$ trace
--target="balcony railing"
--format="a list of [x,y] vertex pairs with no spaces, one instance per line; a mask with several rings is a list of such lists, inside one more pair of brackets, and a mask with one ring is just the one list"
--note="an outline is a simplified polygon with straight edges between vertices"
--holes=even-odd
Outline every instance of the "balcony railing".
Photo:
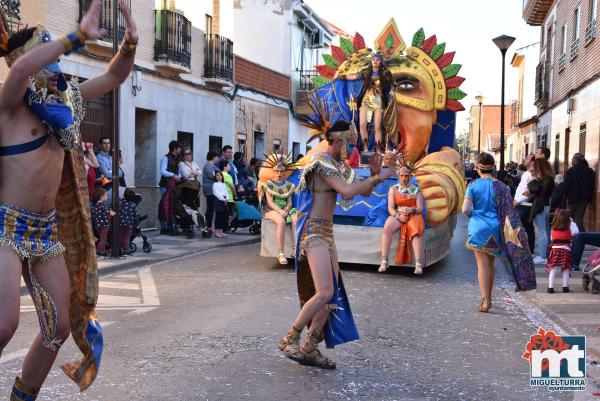
[[305,91],[312,90],[314,87],[312,80],[313,77],[318,76],[319,76],[319,73],[315,70],[300,70],[299,73],[299,88],[297,89]]
[[154,60],[158,62],[179,64],[189,69],[191,66],[191,22],[181,14],[167,10],[155,10],[155,33]]
[[548,62],[540,62],[536,68],[535,100],[534,103],[537,107],[542,108],[546,108],[548,104],[549,98],[550,67]]
[[0,0],[0,5],[7,19],[8,27],[11,31],[18,31],[21,21],[20,12],[21,0]]
[[564,53],[559,56],[558,65],[558,71],[559,73],[565,69],[566,68],[567,60],[567,55],[568,54]]
[[578,56],[580,48],[579,43],[579,39],[575,39],[572,43],[571,45],[570,52],[570,59],[572,60]]
[[233,81],[233,42],[229,39],[216,34],[208,34],[205,39],[205,50],[204,73],[204,77],[210,79]]
[[513,129],[518,126],[521,120],[522,108],[522,104],[516,100],[512,102],[511,107],[511,126]]
[[[115,29],[115,25],[113,22],[113,2],[118,0],[102,0],[101,4],[101,13],[99,21],[99,27],[106,30],[106,34],[100,39],[103,41],[112,42]],[[123,38],[125,33],[126,25],[123,15],[119,11],[118,22],[118,41],[120,42]],[[79,0],[79,19],[80,21],[88,10],[93,0]],[[126,0],[126,2],[131,8],[131,0]]]
[[586,46],[595,38],[596,34],[596,21],[595,19],[590,22],[586,28],[585,35],[585,44]]

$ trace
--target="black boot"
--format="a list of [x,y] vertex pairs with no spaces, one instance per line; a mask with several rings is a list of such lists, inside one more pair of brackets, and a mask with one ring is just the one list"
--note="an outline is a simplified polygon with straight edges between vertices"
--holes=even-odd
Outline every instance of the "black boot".
[[568,293],[570,292],[569,287],[562,287],[562,292],[564,293]]
[[553,294],[554,292],[554,288],[548,288],[547,291],[548,293]]

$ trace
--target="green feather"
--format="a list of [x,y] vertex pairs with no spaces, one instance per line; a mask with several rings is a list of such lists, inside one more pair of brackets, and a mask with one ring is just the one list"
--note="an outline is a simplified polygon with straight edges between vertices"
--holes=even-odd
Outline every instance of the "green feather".
[[447,79],[451,78],[457,75],[461,68],[461,64],[451,64],[449,65],[443,69],[443,74],[446,80]]
[[445,51],[445,43],[441,43],[439,44],[438,44],[433,48],[429,54],[433,59],[437,61],[444,53]]
[[334,69],[337,69],[339,65],[338,64],[338,63],[332,55],[328,54],[323,54],[323,58],[327,66],[328,66]]
[[453,88],[448,90],[448,98],[454,100],[460,100],[466,97],[468,95],[467,94],[458,88]]
[[330,82],[330,79],[320,76],[313,76],[311,79],[314,86],[316,88],[320,87],[324,85],[329,82]]
[[340,38],[340,48],[345,52],[347,56],[350,56],[355,50],[353,45],[351,41],[345,38]]
[[412,41],[412,46],[420,48],[423,43],[425,39],[425,34],[423,28],[420,28],[414,35]]

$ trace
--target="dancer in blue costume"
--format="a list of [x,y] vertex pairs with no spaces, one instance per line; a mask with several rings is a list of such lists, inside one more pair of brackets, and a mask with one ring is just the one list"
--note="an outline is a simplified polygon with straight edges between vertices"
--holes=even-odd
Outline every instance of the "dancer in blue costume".
[[[279,347],[286,356],[302,364],[327,369],[334,369],[337,365],[319,352],[318,345],[324,338],[328,348],[358,339],[358,335],[339,269],[333,234],[333,215],[338,193],[345,199],[350,199],[357,195],[368,196],[376,185],[394,174],[392,169],[381,170],[381,157],[373,156],[370,161],[371,176],[366,180],[357,182],[354,171],[345,164],[347,142],[356,143],[358,136],[353,124],[341,119],[335,120],[327,102],[314,96],[310,96],[312,106],[317,114],[311,116],[311,124],[328,143],[326,152],[314,153],[301,174],[298,189],[298,215],[296,251],[296,265],[299,296],[302,308],[289,332],[280,342]],[[308,331],[304,342],[300,346],[300,336],[303,329],[308,325]]]
[[466,247],[474,251],[478,267],[478,278],[482,297],[480,312],[488,312],[492,305],[492,291],[494,279],[494,258],[503,257],[513,274],[518,290],[528,290],[536,288],[535,272],[532,258],[527,241],[527,237],[519,219],[518,214],[512,204],[512,199],[509,188],[501,182],[493,178],[491,174],[495,164],[494,158],[489,154],[483,153],[478,156],[477,170],[481,178],[477,179],[468,186],[463,206],[463,212],[469,219]]
[[4,14],[0,23],[0,56],[5,58],[10,69],[0,88],[0,354],[11,339],[19,323],[20,276],[23,275],[37,311],[40,330],[24,359],[21,377],[17,377],[10,397],[10,401],[34,401],[52,366],[61,345],[71,334],[82,355],[82,359],[60,366],[82,391],[92,384],[98,372],[103,345],[101,328],[95,313],[98,290],[98,278],[85,172],[78,129],[83,117],[83,102],[88,102],[120,85],[132,70],[137,40],[137,32],[129,7],[121,0],[120,7],[127,27],[121,48],[104,73],[79,85],[75,81],[67,82],[56,61],[60,56],[84,47],[86,40],[97,40],[105,34],[99,26],[102,5],[100,0],[93,0],[78,29],[55,40],[42,26],[12,31]]

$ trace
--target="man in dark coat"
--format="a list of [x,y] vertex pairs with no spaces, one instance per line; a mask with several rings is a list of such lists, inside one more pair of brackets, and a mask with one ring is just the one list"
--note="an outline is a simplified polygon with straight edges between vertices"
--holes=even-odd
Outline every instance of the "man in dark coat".
[[570,211],[574,221],[577,225],[580,232],[584,232],[583,219],[587,206],[592,200],[595,189],[595,173],[589,166],[583,154],[579,153],[575,153],[572,159],[572,167],[566,172],[565,181],[565,185],[567,193],[567,207]]

